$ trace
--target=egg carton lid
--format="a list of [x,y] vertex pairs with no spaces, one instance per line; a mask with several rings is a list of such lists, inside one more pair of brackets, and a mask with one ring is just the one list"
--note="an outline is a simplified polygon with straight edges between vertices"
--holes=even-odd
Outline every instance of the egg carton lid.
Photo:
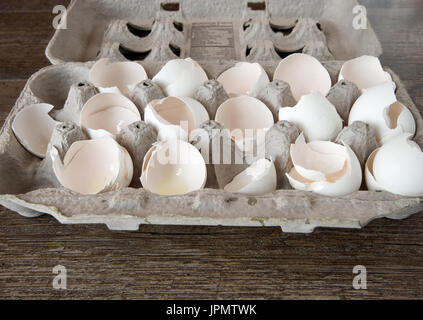
[[[310,233],[317,227],[360,228],[375,219],[385,217],[395,219],[403,219],[423,210],[423,197],[404,197],[384,192],[360,191],[344,197],[326,197],[307,192],[292,190],[280,190],[263,196],[253,197],[229,193],[222,190],[208,189],[197,191],[187,195],[167,197],[155,195],[143,189],[126,188],[115,192],[87,196],[74,193],[63,188],[48,188],[43,186],[43,181],[35,179],[35,171],[41,160],[27,152],[13,134],[11,127],[14,118],[21,109],[30,104],[43,102],[52,104],[59,108],[65,103],[71,85],[86,81],[92,63],[68,63],[46,67],[32,76],[27,83],[0,132],[0,204],[26,217],[35,217],[45,214],[51,215],[64,224],[106,224],[111,230],[137,230],[141,224],[193,225],[256,226],[279,226],[285,232]],[[391,70],[387,69],[397,86],[398,100],[409,107],[417,122],[417,134],[415,140],[421,143],[423,135],[423,120],[400,79]],[[228,63],[200,63],[212,78],[226,68]],[[342,62],[324,62],[333,79],[337,78]],[[143,65],[150,75],[160,69],[161,63],[144,62]],[[273,72],[277,64],[269,63],[263,65],[269,73]]]
[[[197,60],[217,61],[221,59],[248,60],[245,52],[255,46],[264,50],[271,50],[270,59],[281,59],[277,56],[299,51],[312,54],[322,61],[329,60],[346,60],[363,55],[381,56],[382,52],[381,45],[372,27],[367,21],[365,8],[360,6],[356,0],[324,0],[318,1],[296,0],[145,0],[141,2],[136,0],[72,0],[67,10],[65,29],[57,29],[46,50],[46,55],[52,64],[92,61],[112,55],[115,44],[127,58],[135,55],[138,61],[141,54],[147,56],[150,51],[155,51],[147,58],[169,60],[171,56],[184,58],[189,56]],[[169,30],[165,23],[152,35],[148,33],[154,20],[175,24],[175,30]],[[262,49],[264,39],[272,42],[275,48]],[[126,23],[130,23],[129,29],[139,36],[132,35],[130,30],[125,37]],[[264,54],[264,59],[269,59],[269,55]],[[163,41],[167,47],[162,49]]]

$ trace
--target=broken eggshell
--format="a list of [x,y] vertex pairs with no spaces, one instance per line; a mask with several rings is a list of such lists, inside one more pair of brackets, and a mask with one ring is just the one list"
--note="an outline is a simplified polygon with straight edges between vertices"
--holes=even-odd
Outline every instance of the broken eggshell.
[[188,140],[189,134],[192,130],[198,128],[203,123],[210,120],[208,113],[204,106],[194,99],[187,97],[169,97],[159,100],[155,100],[148,104],[145,110],[145,122],[151,125],[157,130],[159,140],[169,140],[173,139]]
[[12,124],[12,129],[16,137],[23,147],[36,156],[40,158],[45,158],[48,145],[55,127],[59,122],[55,121],[49,114],[54,108],[54,106],[46,103],[42,103],[38,104],[33,104],[25,107],[25,108],[18,112]]
[[260,159],[255,161],[252,165],[242,172],[235,177],[232,182],[225,186],[224,190],[228,192],[242,194],[252,196],[258,196],[273,192],[276,190],[277,184],[277,176],[275,166],[273,161],[265,159]]
[[267,86],[270,82],[269,78],[266,72],[260,64],[258,63],[238,62],[235,66],[223,72],[217,79],[218,82],[222,84],[229,97],[235,97],[241,95],[248,95],[259,92]]
[[133,90],[137,84],[149,78],[148,77],[146,72],[142,65],[135,62],[114,62],[106,58],[107,59],[102,59],[96,62],[90,71],[89,76],[90,82],[99,89],[100,92],[107,93],[120,93],[126,96],[130,96]]
[[389,73],[384,71],[379,58],[372,56],[362,56],[345,62],[342,67],[339,76],[339,81],[346,80],[356,84],[360,90],[366,89],[382,84],[386,82],[392,82],[392,78]]
[[359,190],[362,182],[362,175],[361,166],[355,154],[349,147],[326,141],[315,141],[307,144],[303,135],[300,135],[295,144],[291,145],[291,159],[293,167],[287,176],[292,187],[298,190],[309,191],[322,195],[329,196],[342,196],[347,195]]
[[152,81],[161,87],[164,93],[168,96],[193,97],[198,89],[204,82],[208,81],[207,75],[201,66],[197,62],[190,58],[185,59],[175,59],[168,62],[165,65],[153,79]]
[[349,125],[357,121],[361,121],[369,125],[375,130],[378,141],[383,144],[394,137],[403,133],[407,133],[413,135],[416,133],[416,123],[411,111],[398,101],[395,95],[395,87],[393,82],[387,82],[369,89],[364,89],[362,94],[354,104],[350,112],[349,119]]
[[240,150],[248,152],[254,147],[254,142],[260,143],[256,141],[259,133],[263,133],[263,141],[265,132],[273,126],[274,122],[273,114],[264,103],[257,99],[249,96],[244,95],[228,99],[217,110],[215,120],[231,132],[232,137],[240,149]]
[[129,186],[133,175],[133,162],[127,150],[119,145],[116,141],[110,138],[99,138],[101,139],[80,141],[73,143],[62,161],[57,148],[53,147],[51,151],[51,155],[53,163],[53,169],[56,176],[60,183],[67,189],[83,194],[96,194],[109,191],[114,191]]
[[86,129],[92,139],[103,137],[109,137],[113,138],[129,125],[135,122],[141,121],[141,116],[135,104],[123,95],[114,93],[100,93],[87,101],[82,110],[80,122],[82,127]]
[[204,188],[207,178],[207,171],[205,162],[200,152],[192,144],[179,140],[173,140],[171,141],[159,142],[152,147],[145,156],[142,170],[141,181],[144,188],[156,194],[163,195],[183,195]]
[[302,96],[315,92],[320,92],[323,96],[327,96],[332,86],[332,81],[328,71],[325,68],[316,58],[306,54],[296,53],[289,56],[281,61],[275,71],[273,80],[279,80],[287,82],[290,85],[293,96],[298,102]]
[[343,122],[336,109],[321,93],[315,92],[302,97],[295,107],[290,107],[280,108],[279,113],[279,120],[281,121],[285,120],[291,122],[299,128],[303,132],[305,137],[309,142],[317,140],[334,140],[341,131],[343,127]]
[[366,164],[365,171],[365,177],[367,186],[370,191],[385,191],[404,196],[414,196],[419,197],[423,196],[423,153],[419,145],[410,139],[410,134],[404,133],[392,139],[380,148],[374,151],[370,156]]

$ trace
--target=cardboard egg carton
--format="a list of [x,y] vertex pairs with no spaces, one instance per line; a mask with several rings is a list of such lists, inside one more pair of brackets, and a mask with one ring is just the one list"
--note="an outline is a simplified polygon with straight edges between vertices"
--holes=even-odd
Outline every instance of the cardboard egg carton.
[[[296,135],[292,126],[278,123],[270,131],[268,149],[276,159],[279,189],[273,193],[256,197],[228,193],[220,189],[244,168],[214,165],[208,165],[208,188],[181,196],[158,196],[140,188],[139,179],[143,156],[155,138],[142,121],[127,128],[117,139],[119,143],[126,147],[134,160],[135,174],[131,187],[119,191],[93,195],[81,195],[62,188],[53,174],[49,154],[42,160],[30,154],[17,140],[11,129],[11,125],[17,113],[30,104],[44,102],[55,106],[53,117],[63,122],[54,132],[49,147],[58,146],[64,154],[73,142],[87,138],[78,125],[79,113],[84,103],[98,91],[88,81],[88,75],[93,62],[81,63],[68,63],[46,67],[32,76],[29,80],[2,128],[0,135],[0,204],[26,217],[35,217],[48,213],[64,224],[95,223],[106,224],[111,230],[137,230],[141,224],[247,226],[279,226],[285,232],[311,233],[316,227],[360,228],[374,219],[385,217],[395,219],[402,219],[423,210],[422,197],[404,197],[384,192],[360,191],[344,197],[326,197],[307,192],[292,190],[283,182],[284,170],[287,164],[289,147]],[[355,85],[345,81],[337,82],[342,62],[333,61],[324,63],[330,74],[334,85],[328,97],[338,109],[341,115],[349,109],[357,97]],[[375,147],[371,142],[373,137],[367,137],[365,127],[354,130],[344,129],[342,140],[351,146],[362,163]],[[410,108],[417,123],[417,134],[414,140],[421,145],[423,134],[423,120],[399,78],[388,69],[397,87],[398,100]],[[199,89],[196,96],[212,115],[223,96],[216,82],[211,80]],[[272,82],[262,91],[257,93],[257,97],[266,103],[270,109],[277,107],[285,95],[286,85],[282,82]],[[160,98],[161,93],[149,79],[136,86],[132,99],[141,110],[151,99]],[[237,62],[198,61],[206,71],[210,79],[214,79],[222,72]],[[161,68],[165,62],[141,61],[151,79]],[[269,75],[273,74],[278,62],[262,62]]]
[[195,60],[212,61],[226,60],[269,61],[276,61],[294,52],[303,52],[314,56],[320,60],[346,60],[363,55],[379,56],[382,52],[381,46],[370,24],[364,29],[356,30],[353,26],[358,13],[354,10],[358,4],[356,0],[323,0],[319,1],[299,0],[152,0],[138,1],[134,0],[72,0],[67,13],[67,29],[58,29],[46,49],[46,55],[53,64],[68,62],[81,62],[97,60],[102,57],[111,57],[120,60],[158,61],[189,57]]
[[[207,188],[187,195],[167,197],[155,195],[141,188],[139,180],[143,156],[155,138],[144,123],[136,123],[125,130],[117,139],[130,153],[134,161],[134,179],[130,187],[119,191],[89,196],[81,195],[67,190],[60,186],[52,171],[50,154],[43,160],[31,155],[17,140],[11,129],[11,125],[17,113],[30,104],[44,102],[55,106],[51,116],[63,123],[55,129],[49,147],[58,146],[64,154],[74,142],[88,138],[78,125],[80,111],[84,103],[98,91],[88,81],[88,74],[94,60],[107,57],[117,60],[134,60],[141,63],[151,79],[169,59],[191,57],[198,61],[212,80],[238,61],[259,61],[271,77],[281,58],[295,52],[308,53],[323,61],[331,76],[334,85],[328,97],[344,120],[348,117],[349,109],[357,97],[357,86],[347,82],[337,82],[342,61],[363,55],[379,56],[383,51],[372,27],[358,31],[353,28],[354,8],[359,4],[354,0],[323,0],[319,1],[299,0],[143,0],[72,0],[67,12],[67,30],[58,29],[45,51],[53,66],[42,69],[30,78],[0,132],[0,204],[26,217],[36,217],[46,213],[67,224],[92,223],[106,224],[111,230],[137,230],[141,224],[251,226],[279,226],[285,232],[311,233],[316,227],[360,228],[374,219],[385,217],[395,219],[402,219],[423,210],[422,198],[397,196],[386,192],[360,191],[345,197],[323,197],[312,193],[293,190],[287,185],[283,175],[288,161],[288,149],[298,133],[293,126],[277,123],[270,131],[266,143],[278,171],[278,191],[264,196],[252,197],[227,193],[221,188],[245,167],[209,165]],[[351,146],[362,164],[375,147],[364,126],[342,131],[342,140]],[[276,80],[255,96],[265,103],[276,117],[279,105],[289,105],[286,84]],[[216,109],[226,96],[213,80],[204,84],[198,91],[196,97],[208,110],[212,118]],[[411,110],[417,123],[416,141],[422,145],[423,125],[421,116],[400,80],[392,71],[388,70],[396,83],[398,100]],[[162,92],[148,79],[137,86],[131,99],[142,110],[150,100],[161,98]],[[212,128],[215,124],[206,123],[204,129]]]

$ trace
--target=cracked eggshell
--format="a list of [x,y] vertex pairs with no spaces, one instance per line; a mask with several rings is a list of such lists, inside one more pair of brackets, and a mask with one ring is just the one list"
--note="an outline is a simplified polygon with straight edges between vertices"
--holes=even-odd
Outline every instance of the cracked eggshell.
[[246,141],[255,141],[259,137],[259,133],[263,133],[262,137],[274,124],[274,120],[272,112],[269,109],[264,103],[257,99],[249,96],[244,95],[228,99],[217,109],[215,120],[231,132],[232,138],[241,150],[249,152],[249,148],[254,147],[254,146]]
[[359,190],[362,182],[362,173],[361,166],[355,154],[349,147],[326,141],[315,141],[307,144],[302,134],[291,147],[291,159],[293,167],[287,176],[292,187],[298,190],[309,191],[322,195],[329,196],[342,196],[350,194]]
[[208,81],[207,75],[201,66],[197,62],[190,58],[185,59],[175,59],[168,62],[153,79],[152,81],[161,87],[164,93],[168,96],[194,97],[197,90],[204,82]]
[[30,105],[18,112],[12,124],[12,129],[16,137],[23,147],[36,156],[40,158],[45,158],[47,152],[47,148],[56,125],[60,123],[54,120],[49,114],[54,108],[54,106],[46,103],[36,104]]
[[395,95],[395,87],[393,82],[387,82],[369,89],[364,89],[362,94],[354,104],[349,115],[349,126],[356,121],[361,121],[369,125],[375,130],[378,141],[383,144],[395,137],[403,133],[407,133],[414,136],[416,132],[416,122],[410,110],[398,101]]
[[188,140],[190,132],[198,127],[205,122],[210,120],[208,113],[204,106],[194,99],[187,97],[168,97],[160,100],[155,100],[148,104],[145,110],[145,122],[153,126],[157,130],[159,140],[169,140],[173,139]]
[[336,108],[319,92],[315,92],[302,97],[295,107],[287,107],[279,109],[279,120],[281,121],[285,120],[290,122],[297,126],[304,133],[305,137],[309,142],[317,140],[334,140],[341,131],[343,127],[343,121],[337,112]]
[[192,145],[186,142],[179,140],[173,140],[158,143],[153,146],[145,156],[142,170],[141,181],[144,188],[156,194],[169,196],[174,195],[183,195],[198,190],[203,189],[207,180],[207,171],[205,162],[200,152]]
[[133,102],[121,94],[111,93],[100,93],[89,99],[82,109],[80,121],[82,127],[86,129],[92,139],[103,137],[109,137],[113,138],[129,125],[135,122],[141,121],[141,116],[138,109]]
[[319,92],[326,97],[332,86],[331,78],[329,73],[321,63],[315,58],[309,55],[297,53],[289,56],[281,61],[275,71],[273,80],[279,80],[287,82],[290,85],[293,96],[298,102],[302,96],[307,95],[313,92]]
[[133,162],[127,150],[119,145],[116,141],[110,138],[99,138],[101,139],[80,141],[73,143],[62,161],[58,151],[55,147],[52,148],[51,155],[53,162],[53,169],[57,178],[62,185],[69,190],[83,194],[96,194],[104,192],[113,191],[129,186],[133,175]]
[[276,190],[277,184],[277,176],[275,167],[274,162],[266,159],[260,159],[255,162],[249,167],[234,178],[232,182],[225,186],[224,190],[228,192],[242,194],[252,196],[258,196],[273,192]]
[[102,59],[96,62],[90,71],[89,75],[89,79],[92,84],[98,88],[100,92],[107,93],[120,93],[126,96],[130,96],[136,85],[149,78],[143,66],[135,62],[113,62],[106,58],[107,59]]
[[233,67],[223,72],[217,79],[218,82],[222,84],[229,97],[235,97],[241,95],[248,95],[259,92],[267,86],[270,82],[269,78],[266,72],[261,65],[257,63],[239,62]]
[[368,189],[372,191],[381,190],[404,196],[414,196],[418,197],[423,196],[423,153],[417,143],[411,140],[409,134],[404,133],[394,138],[373,153],[369,158],[366,164],[366,181]]
[[392,78],[389,73],[384,71],[379,58],[372,56],[362,56],[345,62],[342,67],[339,76],[339,81],[346,80],[356,84],[360,90],[366,89],[382,84],[386,82],[392,82]]

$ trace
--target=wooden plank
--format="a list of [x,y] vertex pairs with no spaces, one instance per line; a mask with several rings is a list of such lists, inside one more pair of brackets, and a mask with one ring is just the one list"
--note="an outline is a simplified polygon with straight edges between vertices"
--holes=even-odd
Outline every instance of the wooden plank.
[[49,40],[55,31],[52,25],[53,14],[41,12],[33,13],[23,12],[25,13],[0,13],[0,80],[8,80],[25,79],[41,68],[50,64],[45,56],[44,52]]
[[20,1],[0,0],[0,13],[7,12],[52,12],[53,8],[58,5],[62,5],[67,6],[70,2],[70,0],[32,0]]

